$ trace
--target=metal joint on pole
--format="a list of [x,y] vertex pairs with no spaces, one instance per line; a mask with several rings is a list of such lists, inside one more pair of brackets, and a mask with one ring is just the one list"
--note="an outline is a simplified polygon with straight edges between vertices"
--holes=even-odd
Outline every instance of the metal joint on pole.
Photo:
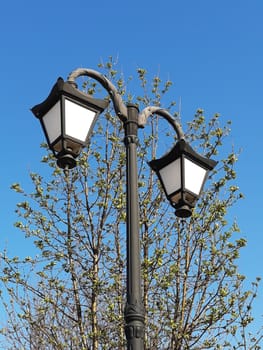
[[138,145],[139,141],[137,136],[131,135],[129,136],[125,136],[124,141],[125,146],[128,146],[128,144],[133,143],[137,145]]

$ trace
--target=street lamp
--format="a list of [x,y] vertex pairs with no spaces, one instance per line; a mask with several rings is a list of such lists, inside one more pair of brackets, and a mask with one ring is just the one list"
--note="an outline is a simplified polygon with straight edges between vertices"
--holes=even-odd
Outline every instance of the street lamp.
[[141,289],[141,269],[139,231],[139,213],[137,160],[138,128],[144,127],[150,115],[157,114],[161,116],[171,124],[177,136],[177,142],[170,152],[161,158],[149,162],[150,167],[156,172],[166,195],[171,204],[176,210],[176,215],[183,218],[189,217],[196,202],[199,197],[208,173],[216,165],[215,161],[203,157],[194,151],[189,144],[185,141],[183,132],[180,126],[167,111],[158,107],[147,107],[140,114],[136,105],[132,104],[125,105],[115,86],[104,76],[98,72],[90,69],[77,69],[70,74],[66,83],[60,77],[45,101],[33,107],[32,112],[40,121],[49,146],[57,160],[57,165],[62,168],[70,169],[76,166],[76,159],[80,153],[82,148],[87,145],[91,131],[98,115],[108,106],[108,101],[95,99],[78,90],[75,80],[81,76],[88,76],[98,81],[107,91],[112,101],[116,114],[123,124],[125,135],[124,142],[126,149],[126,200],[127,220],[126,224],[127,230],[127,301],[125,309],[125,330],[128,350],[142,350],[144,346],[144,314]]

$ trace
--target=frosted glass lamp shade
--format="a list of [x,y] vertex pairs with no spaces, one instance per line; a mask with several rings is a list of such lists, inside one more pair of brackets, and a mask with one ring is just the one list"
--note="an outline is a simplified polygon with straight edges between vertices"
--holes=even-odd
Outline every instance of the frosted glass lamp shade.
[[57,159],[58,166],[64,168],[66,167],[73,168],[76,164],[75,160],[83,148],[87,143],[95,122],[99,114],[107,107],[108,103],[103,100],[95,99],[79,91],[70,83],[64,82],[62,78],[59,78],[45,101],[38,105],[32,108],[32,112],[40,121],[46,137],[49,146]]
[[160,159],[152,160],[149,164],[154,171],[156,172],[163,187],[165,194],[172,205],[176,210],[176,215],[180,217],[189,217],[196,202],[200,195],[209,171],[212,170],[217,163],[213,160],[203,157],[196,152],[183,139],[178,141],[171,151]]

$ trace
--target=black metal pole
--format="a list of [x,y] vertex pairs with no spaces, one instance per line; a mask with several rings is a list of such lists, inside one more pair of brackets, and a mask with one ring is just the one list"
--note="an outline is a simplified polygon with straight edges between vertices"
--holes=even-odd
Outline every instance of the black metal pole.
[[139,215],[138,192],[137,150],[137,144],[138,140],[137,136],[138,126],[138,108],[132,104],[127,105],[128,118],[124,125],[125,127],[125,138],[124,140],[126,148],[126,164],[127,214],[127,298],[127,302],[125,310],[125,330],[127,341],[127,350],[144,350],[144,311],[142,302],[141,281],[140,237],[139,236]]

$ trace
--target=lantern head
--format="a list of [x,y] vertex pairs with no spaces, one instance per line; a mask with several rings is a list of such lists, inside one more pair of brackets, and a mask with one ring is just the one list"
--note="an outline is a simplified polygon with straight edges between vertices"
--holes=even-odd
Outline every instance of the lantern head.
[[216,161],[204,157],[195,152],[192,148],[184,139],[180,139],[175,145],[170,152],[159,159],[153,160],[149,163],[150,167],[155,171],[162,185],[166,195],[171,204],[176,210],[175,214],[179,217],[185,218],[191,216],[192,212],[192,209],[200,195],[209,171],[213,169],[217,163]]
[[93,98],[84,93],[80,92],[74,85],[64,81],[61,77],[57,81],[46,100],[35,106],[31,109],[33,113],[40,121],[49,146],[56,158],[58,166],[62,168],[73,168],[76,164],[76,157],[80,154],[81,150],[88,142],[91,131],[98,116],[108,105],[108,101]]

